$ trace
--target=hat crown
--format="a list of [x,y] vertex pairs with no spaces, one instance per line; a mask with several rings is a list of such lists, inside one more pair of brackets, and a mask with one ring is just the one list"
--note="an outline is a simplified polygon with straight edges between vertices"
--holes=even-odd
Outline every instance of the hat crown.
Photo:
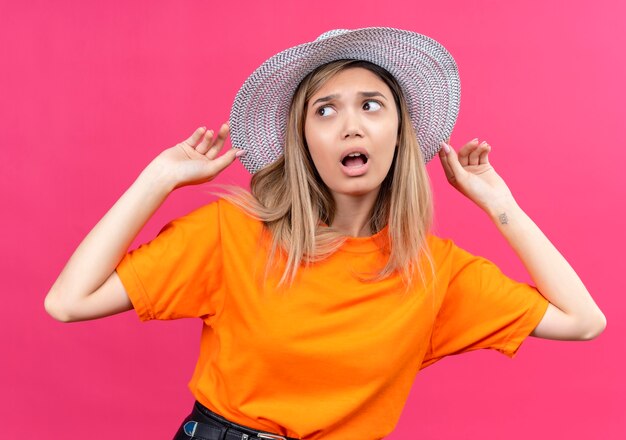
[[423,161],[428,162],[436,155],[441,141],[449,137],[458,114],[460,95],[460,83],[456,64],[450,54],[437,41],[415,32],[400,29],[381,27],[371,27],[358,29],[334,29],[323,33],[314,40],[284,50],[268,59],[248,77],[237,94],[230,115],[231,143],[249,152],[240,159],[245,168],[253,174],[262,168],[276,161],[284,152],[285,138],[293,95],[304,78],[319,66],[338,60],[363,60],[384,68],[395,78],[402,89],[409,113],[410,120],[421,149]]
[[335,29],[323,33],[315,40],[318,41],[331,37],[332,37],[350,32],[350,30],[346,29]]

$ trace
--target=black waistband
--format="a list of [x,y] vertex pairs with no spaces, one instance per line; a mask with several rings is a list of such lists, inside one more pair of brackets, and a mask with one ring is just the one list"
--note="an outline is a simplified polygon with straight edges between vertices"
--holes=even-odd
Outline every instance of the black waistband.
[[194,417],[189,421],[185,423],[184,428],[185,433],[192,438],[202,440],[241,440],[252,439],[285,440],[298,440],[270,432],[260,431],[232,422],[207,408],[196,400],[192,416],[197,413],[207,418],[198,417]]

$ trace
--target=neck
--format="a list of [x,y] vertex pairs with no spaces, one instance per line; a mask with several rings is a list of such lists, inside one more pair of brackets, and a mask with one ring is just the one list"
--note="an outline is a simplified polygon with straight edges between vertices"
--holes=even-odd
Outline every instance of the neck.
[[353,196],[338,194],[333,194],[335,205],[335,215],[331,226],[343,234],[354,237],[371,236],[373,231],[370,229],[372,211],[378,194],[373,192],[360,196]]

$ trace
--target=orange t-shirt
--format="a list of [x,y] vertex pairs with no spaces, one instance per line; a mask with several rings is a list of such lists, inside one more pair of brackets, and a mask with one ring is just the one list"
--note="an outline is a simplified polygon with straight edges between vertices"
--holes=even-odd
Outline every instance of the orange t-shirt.
[[377,282],[360,282],[353,274],[374,271],[385,261],[379,246],[387,228],[372,237],[349,238],[339,251],[323,261],[299,269],[295,282],[289,289],[276,290],[276,273],[263,283],[267,250],[267,235],[262,224],[228,202],[219,199],[167,224],[154,240],[127,254],[116,269],[141,320],[195,317],[203,320],[199,359],[188,387],[199,402],[231,421],[261,430],[304,439],[380,439],[393,432],[417,372],[445,356],[482,348],[493,348],[511,357],[542,318],[548,303],[534,287],[508,279],[493,263],[470,254],[448,241],[430,235],[428,241],[436,269],[436,282],[425,288],[418,282],[407,295],[399,275]]

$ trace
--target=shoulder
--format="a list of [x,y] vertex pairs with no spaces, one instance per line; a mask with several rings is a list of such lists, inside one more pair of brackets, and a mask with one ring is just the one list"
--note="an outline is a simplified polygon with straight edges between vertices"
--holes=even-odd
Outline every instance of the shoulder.
[[468,265],[473,262],[487,261],[483,258],[475,255],[457,245],[454,240],[437,236],[433,234],[428,234],[427,239],[430,254],[433,262],[438,269],[448,268],[454,270]]
[[239,231],[248,230],[256,225],[261,223],[248,214],[241,208],[226,200],[221,198],[195,208],[165,225],[162,231],[172,229],[187,230],[189,231],[196,230],[200,231],[209,229],[215,232],[222,230],[226,225],[228,230]]
[[231,201],[224,198],[221,198],[212,203],[217,211],[217,222],[222,240],[226,240],[233,243],[252,243],[257,242],[263,230],[263,222],[242,207]]
[[443,238],[433,234],[429,233],[427,236],[426,241],[431,255],[434,259],[450,257],[454,253],[456,249],[459,249],[451,238]]
[[232,202],[224,198],[220,198],[210,204],[216,205],[216,209],[219,211],[219,215],[221,219],[229,222],[233,222],[248,226],[261,223],[254,215]]
[[255,219],[240,207],[229,201],[223,198],[219,198],[215,200],[195,208],[181,218],[219,218],[245,222],[253,222]]

